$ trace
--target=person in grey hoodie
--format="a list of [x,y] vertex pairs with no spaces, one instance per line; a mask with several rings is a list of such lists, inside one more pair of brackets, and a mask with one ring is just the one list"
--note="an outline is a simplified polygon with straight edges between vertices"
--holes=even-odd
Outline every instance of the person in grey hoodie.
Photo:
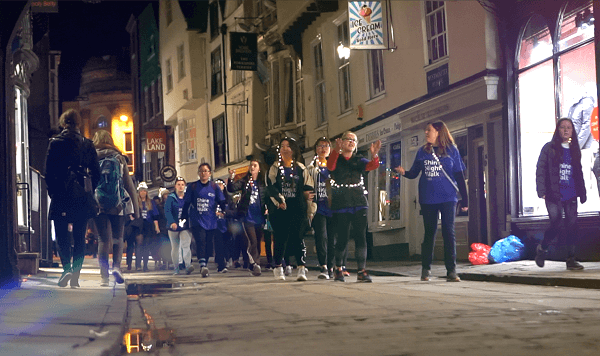
[[[99,215],[94,219],[97,227],[99,236],[98,245],[98,256],[101,278],[101,286],[109,286],[108,257],[111,245],[113,255],[112,272],[116,282],[120,284],[125,281],[121,272],[121,263],[123,252],[123,242],[125,217],[132,220],[139,217],[139,207],[137,199],[130,198],[135,197],[136,191],[135,187],[128,170],[127,159],[115,145],[111,135],[108,131],[100,130],[95,133],[93,141],[101,167],[102,161],[107,158],[115,158],[119,163],[118,172],[120,176],[119,185],[117,193],[122,195],[122,198],[115,198],[118,203],[114,206],[102,206],[101,200],[98,195],[100,187],[96,189],[96,196],[99,201],[100,211]],[[109,173],[101,171],[101,184],[103,179],[108,179],[104,176]],[[131,202],[134,210],[132,211],[126,207]]]

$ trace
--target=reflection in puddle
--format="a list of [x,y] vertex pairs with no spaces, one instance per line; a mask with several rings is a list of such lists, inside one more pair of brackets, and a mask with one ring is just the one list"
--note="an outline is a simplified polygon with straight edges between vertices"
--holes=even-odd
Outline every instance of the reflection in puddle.
[[175,340],[175,336],[172,329],[160,328],[156,328],[153,317],[144,310],[144,316],[147,325],[146,329],[134,328],[129,329],[125,334],[123,338],[123,352],[129,353],[146,352],[151,352],[156,349],[174,346]]

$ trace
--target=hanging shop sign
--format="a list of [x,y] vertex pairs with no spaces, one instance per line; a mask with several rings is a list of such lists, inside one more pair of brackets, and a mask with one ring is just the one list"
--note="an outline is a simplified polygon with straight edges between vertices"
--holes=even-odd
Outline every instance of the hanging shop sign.
[[49,0],[41,0],[39,1],[31,1],[31,11],[34,13],[58,13],[58,1],[54,0],[53,1]]
[[165,152],[166,148],[167,137],[165,131],[146,131],[146,152]]
[[383,10],[381,1],[349,1],[348,5],[350,44],[350,49],[383,49],[387,48],[384,42],[384,31]]
[[159,173],[161,178],[164,182],[172,182],[176,179],[177,175],[177,171],[176,171],[175,167],[174,167],[170,165],[166,165],[164,166],[163,166]]
[[258,38],[256,33],[234,32],[229,33],[230,38],[231,58],[231,70],[240,70],[257,71],[257,57],[258,49],[257,40]]

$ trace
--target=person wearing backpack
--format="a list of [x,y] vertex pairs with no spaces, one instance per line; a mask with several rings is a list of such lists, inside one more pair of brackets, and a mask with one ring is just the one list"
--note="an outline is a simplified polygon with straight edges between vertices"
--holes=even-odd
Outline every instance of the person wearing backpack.
[[[58,281],[59,287],[65,287],[69,282],[72,288],[80,287],[78,281],[85,254],[85,236],[88,220],[96,215],[97,209],[93,196],[93,191],[99,182],[100,174],[96,151],[92,142],[82,136],[79,130],[81,119],[77,111],[69,109],[60,116],[59,123],[60,127],[65,128],[61,132],[50,140],[45,165],[45,177],[48,193],[51,199],[48,215],[48,219],[54,221],[55,235],[63,268],[63,272]],[[71,252],[71,234],[68,226],[72,226],[73,249]]]
[[[98,247],[98,259],[101,277],[101,286],[109,286],[109,266],[108,259],[109,251],[113,253],[112,273],[117,283],[122,284],[124,280],[121,270],[121,262],[123,253],[124,219],[132,220],[140,215],[137,199],[131,199],[135,194],[135,187],[128,170],[127,159],[115,145],[110,132],[103,130],[99,130],[94,134],[93,141],[98,157],[101,177],[94,193],[99,206],[100,212],[95,221],[99,236]],[[131,201],[133,205],[133,214],[127,214],[126,206]]]

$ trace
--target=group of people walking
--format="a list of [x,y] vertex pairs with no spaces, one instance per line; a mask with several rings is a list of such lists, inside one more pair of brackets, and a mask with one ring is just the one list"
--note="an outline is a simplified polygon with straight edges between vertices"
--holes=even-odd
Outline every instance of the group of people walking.
[[[256,276],[261,275],[260,244],[265,239],[269,265],[278,281],[290,275],[291,257],[295,258],[298,281],[307,281],[305,233],[309,227],[313,228],[320,271],[317,278],[345,282],[349,238],[354,240],[358,282],[373,282],[366,269],[368,205],[365,181],[367,173],[379,167],[380,140],[370,144],[370,159],[357,154],[357,136],[348,130],[333,142],[325,136],[317,139],[314,146],[315,158],[307,165],[303,165],[300,148],[294,139],[285,137],[278,143],[275,163],[265,168],[259,159],[251,158],[246,176],[236,180],[233,170],[226,182],[212,179],[212,169],[209,163],[199,164],[197,181],[187,183],[184,178],[177,177],[173,193],[163,188],[159,193],[160,201],[158,205],[148,197],[148,188],[143,181],[136,189],[129,173],[126,158],[115,145],[109,132],[100,129],[90,142],[79,133],[80,117],[76,111],[68,110],[59,118],[63,131],[51,139],[46,160],[46,180],[51,201],[48,219],[53,220],[63,269],[57,285],[77,288],[85,250],[85,233],[88,220],[93,219],[99,232],[98,257],[102,285],[109,285],[109,269],[118,284],[124,281],[121,266],[125,225],[132,226],[128,231],[136,236],[128,242],[128,269],[132,268],[131,253],[135,244],[136,269],[147,270],[150,251],[157,235],[168,235],[174,274],[193,272],[192,245],[194,240],[200,273],[204,278],[210,275],[207,262],[213,253],[218,273],[227,272],[228,261],[238,261],[241,253],[245,267]],[[395,167],[396,173],[409,179],[420,177],[418,188],[425,233],[422,245],[422,281],[429,281],[439,215],[441,220],[447,281],[457,282],[454,219],[458,203],[462,211],[468,211],[468,198],[464,173],[465,165],[446,125],[440,121],[426,125],[426,142],[417,152],[411,168]],[[583,204],[586,199],[580,160],[581,156],[572,122],[568,119],[560,119],[552,139],[542,150],[538,164],[537,177],[538,196],[546,200],[551,226],[537,249],[536,262],[541,268],[549,245],[557,236],[564,209],[567,230],[577,230],[577,196]],[[584,269],[575,259],[575,249],[570,248],[567,269]],[[569,234],[571,246],[575,244],[575,234]],[[154,259],[161,259],[161,253],[152,252]],[[110,251],[113,257],[111,270],[108,259]]]

